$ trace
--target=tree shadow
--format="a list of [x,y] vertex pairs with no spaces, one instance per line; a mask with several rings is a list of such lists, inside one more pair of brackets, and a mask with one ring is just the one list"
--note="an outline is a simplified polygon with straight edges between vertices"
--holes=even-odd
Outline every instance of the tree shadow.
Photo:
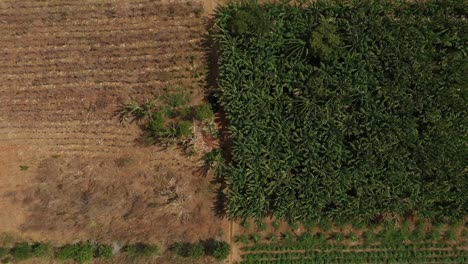
[[[215,24],[215,15],[206,18],[205,23],[206,33],[203,35],[201,44],[204,52],[204,59],[208,66],[209,70],[205,77],[205,82],[207,85],[204,91],[204,95],[207,101],[211,104],[212,108],[215,113],[214,123],[215,122],[220,136],[219,140],[222,151],[222,155],[225,161],[225,165],[230,163],[232,159],[231,153],[232,145],[232,141],[229,136],[229,123],[222,108],[218,102],[219,96],[218,84],[219,70],[219,61],[218,46],[214,36],[216,33]],[[217,216],[222,218],[227,217],[226,210],[227,196],[226,198],[227,182],[225,172],[220,175],[217,173],[213,173],[215,174],[211,183],[217,185],[216,196],[212,208],[216,215]],[[209,174],[210,169],[203,165],[199,171],[205,175]]]

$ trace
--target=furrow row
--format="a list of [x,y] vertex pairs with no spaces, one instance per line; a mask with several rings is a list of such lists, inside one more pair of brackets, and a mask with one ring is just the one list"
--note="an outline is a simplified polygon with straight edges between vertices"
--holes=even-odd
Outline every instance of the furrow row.
[[12,60],[27,61],[31,59],[47,59],[64,58],[80,56],[92,57],[101,56],[118,57],[128,53],[134,56],[147,55],[152,54],[150,55],[170,56],[174,51],[183,52],[188,52],[191,50],[200,50],[199,44],[201,40],[199,39],[194,39],[188,38],[184,41],[176,41],[164,43],[152,42],[138,42],[134,44],[127,44],[125,43],[116,45],[110,44],[105,45],[101,44],[92,44],[90,45],[77,43],[72,45],[67,45],[47,46],[35,49],[30,47],[7,50],[3,49],[0,53],[0,61],[6,63],[12,63]]
[[49,71],[55,69],[65,71],[80,69],[123,69],[123,68],[131,70],[142,67],[148,67],[152,65],[157,65],[159,69],[169,68],[174,65],[178,65],[180,67],[191,67],[195,63],[195,59],[203,56],[202,52],[193,51],[174,54],[168,56],[148,55],[143,55],[116,57],[117,56],[101,57],[95,57],[89,58],[83,57],[51,59],[52,60],[37,60],[35,64],[33,61],[27,61],[24,63],[5,65],[0,65],[0,74],[15,74],[40,71]]
[[[132,29],[125,26],[127,25],[114,25],[114,30],[87,31],[79,30],[81,31],[74,31],[64,30],[56,32],[24,32],[22,35],[21,32],[9,32],[12,34],[2,34],[0,37],[0,41],[4,44],[27,40],[28,42],[37,41],[42,41],[46,40],[51,41],[55,39],[60,39],[67,38],[71,40],[95,37],[116,37],[139,36],[141,37],[149,35],[156,38],[161,35],[166,34],[177,34],[198,32],[196,33],[202,32],[202,27],[191,27],[190,25],[184,26],[179,26],[161,27],[161,25],[149,25],[145,28]],[[92,27],[89,28],[92,30]]]
[[11,34],[35,32],[40,33],[54,33],[63,32],[65,28],[67,32],[104,32],[111,31],[134,30],[143,29],[162,30],[174,27],[179,28],[187,28],[194,29],[205,26],[205,22],[201,18],[186,17],[182,17],[175,19],[161,19],[157,16],[153,17],[135,17],[131,18],[125,17],[118,17],[111,19],[90,19],[78,21],[72,21],[76,23],[63,23],[55,25],[49,25],[42,23],[39,21],[33,21],[27,25],[19,24],[10,24],[0,23],[0,30],[8,30],[5,34]]
[[[200,40],[201,33],[197,31],[187,31],[175,30],[169,34],[151,31],[139,32],[134,32],[134,31],[118,34],[114,32],[109,34],[75,34],[47,37],[45,33],[41,36],[28,38],[17,37],[19,38],[1,40],[2,46],[2,52],[25,50],[45,50],[56,47],[65,46],[69,48],[75,46],[89,46],[85,48],[98,48],[116,45],[121,47],[125,47],[128,45],[134,45],[134,43],[143,43],[148,42],[155,46],[162,44],[175,43],[180,42],[187,43],[187,41],[193,39]],[[197,42],[193,40],[190,42]]]
[[[202,81],[204,77],[202,76],[197,78],[180,78],[177,80],[171,79],[166,81],[154,80],[141,81],[137,82],[119,81],[77,82],[70,82],[55,84],[48,84],[24,87],[16,91],[15,95],[25,94],[27,96],[31,93],[37,94],[46,92],[57,91],[57,93],[71,93],[71,91],[83,91],[88,93],[96,90],[109,92],[116,91],[122,92],[124,90],[136,95],[139,91],[146,91],[146,89],[150,89],[154,92],[158,92],[158,88],[162,88],[168,86],[169,90],[173,86],[180,85],[184,83],[196,84],[197,82]],[[12,94],[12,90],[10,85],[0,85],[0,95],[5,94],[6,99],[11,98]]]
[[[22,89],[26,89],[26,87],[35,86],[42,87],[65,86],[71,83],[79,88],[83,85],[98,85],[101,83],[105,83],[110,84],[110,83],[126,85],[141,83],[149,83],[158,84],[163,86],[174,85],[180,85],[189,83],[193,84],[204,79],[204,75],[196,78],[187,74],[176,74],[178,75],[158,76],[150,76],[146,78],[134,78],[131,76],[117,76],[120,77],[116,79],[108,78],[110,79],[88,78],[69,78],[71,79],[62,78],[62,80],[52,79],[47,79],[31,81],[20,81],[4,83],[0,84],[0,92],[5,91],[11,91],[14,86],[18,86]],[[141,89],[151,88],[152,86],[144,85]],[[170,80],[166,80],[163,78],[170,78]],[[139,92],[139,90],[134,90],[134,92]]]

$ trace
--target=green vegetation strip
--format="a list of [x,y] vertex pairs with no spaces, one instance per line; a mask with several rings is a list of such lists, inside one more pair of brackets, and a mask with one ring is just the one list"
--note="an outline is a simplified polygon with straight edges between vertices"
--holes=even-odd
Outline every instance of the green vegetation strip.
[[463,263],[468,260],[468,256],[467,251],[453,249],[443,249],[419,250],[416,248],[403,248],[400,250],[390,250],[382,248],[378,251],[368,251],[336,250],[322,251],[322,252],[310,250],[302,252],[272,252],[268,253],[264,252],[244,254],[242,263],[303,263],[300,261],[309,261],[309,263],[397,263],[429,263],[433,262],[454,263]]
[[[72,260],[78,263],[85,263],[90,261],[94,258],[110,259],[113,255],[113,250],[112,246],[93,242],[81,242],[74,244],[69,244],[59,247],[53,247],[52,245],[44,243],[33,243],[23,242],[15,244],[13,248],[0,248],[0,257],[1,263],[9,263],[12,261],[21,261],[33,258],[45,258],[63,260]],[[138,244],[123,246],[123,251],[130,259],[134,259],[159,255],[160,251],[158,246],[154,245]]]
[[389,212],[399,215],[409,214],[432,219],[462,219],[465,215],[468,202],[466,172],[468,118],[466,114],[468,79],[468,35],[467,4],[464,0],[442,1],[315,1],[308,5],[272,4],[260,5],[254,2],[231,3],[218,9],[216,21],[219,62],[218,100],[228,120],[232,140],[231,159],[226,170],[229,186],[227,211],[232,217],[261,219],[270,213],[278,219],[305,222],[323,218],[372,220]]

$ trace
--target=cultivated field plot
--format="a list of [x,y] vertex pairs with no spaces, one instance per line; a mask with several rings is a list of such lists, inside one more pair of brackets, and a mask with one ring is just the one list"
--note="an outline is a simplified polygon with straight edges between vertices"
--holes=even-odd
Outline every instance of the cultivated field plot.
[[283,264],[330,263],[419,263],[423,264],[432,263],[466,263],[468,260],[468,253],[455,247],[451,247],[445,244],[426,244],[422,245],[402,245],[380,246],[345,246],[330,246],[322,248],[316,248],[298,245],[282,247],[280,246],[266,246],[264,250],[258,249],[254,249],[245,254],[241,263],[272,263]]
[[39,241],[69,242],[77,240],[98,239],[105,241],[127,240],[154,243],[215,237],[220,233],[221,221],[212,214],[212,191],[208,191],[209,179],[199,175],[197,157],[186,158],[176,149],[164,151],[154,146],[148,147],[140,145],[141,129],[135,123],[120,125],[117,117],[119,106],[131,100],[138,101],[181,89],[192,95],[193,102],[201,100],[205,81],[204,52],[201,47],[206,26],[198,3],[189,1],[166,3],[159,1],[0,1],[0,231]]

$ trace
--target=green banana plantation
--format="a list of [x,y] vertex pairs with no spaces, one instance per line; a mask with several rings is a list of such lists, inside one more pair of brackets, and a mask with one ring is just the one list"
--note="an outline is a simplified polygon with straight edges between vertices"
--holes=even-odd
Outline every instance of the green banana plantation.
[[447,1],[319,1],[309,4],[259,4],[255,2],[232,3],[218,9],[215,28],[219,59],[219,77],[216,95],[229,123],[229,131],[232,141],[231,158],[223,170],[228,180],[228,214],[235,218],[261,218],[268,216],[286,220],[303,222],[328,219],[371,221],[377,217],[389,214],[412,215],[432,219],[460,219],[467,215],[468,205],[467,150],[468,42],[468,6],[463,0]]

